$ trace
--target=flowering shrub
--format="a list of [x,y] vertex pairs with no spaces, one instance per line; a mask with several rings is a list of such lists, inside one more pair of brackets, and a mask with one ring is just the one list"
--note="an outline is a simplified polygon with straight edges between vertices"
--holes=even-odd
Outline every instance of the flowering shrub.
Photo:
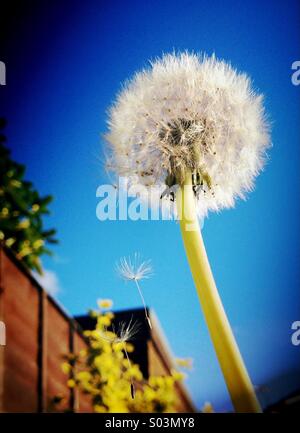
[[[46,247],[46,243],[55,243],[56,241],[53,237],[55,234],[55,230],[45,230],[43,226],[43,216],[49,213],[48,208],[48,204],[53,200],[51,196],[41,197],[33,187],[32,183],[24,180],[25,166],[17,163],[10,158],[10,152],[4,145],[5,139],[4,135],[0,134],[0,242],[13,250],[18,258],[29,268],[42,273],[39,257],[44,254],[52,254]],[[5,123],[3,119],[0,119],[0,130],[4,127]]]
[[109,311],[103,311],[103,308],[111,307],[107,300],[99,303],[102,309],[90,313],[96,321],[96,326],[94,330],[84,332],[89,344],[87,348],[79,353],[69,355],[62,366],[63,371],[69,376],[68,384],[69,388],[76,388],[91,396],[94,412],[108,412],[112,413],[121,412],[146,412],[150,413],[157,412],[171,412],[175,410],[176,396],[173,384],[183,379],[183,374],[175,370],[168,376],[153,376],[145,380],[138,365],[132,363],[127,355],[135,349],[128,341],[136,331],[136,324],[130,325],[118,331],[111,331],[114,314]]

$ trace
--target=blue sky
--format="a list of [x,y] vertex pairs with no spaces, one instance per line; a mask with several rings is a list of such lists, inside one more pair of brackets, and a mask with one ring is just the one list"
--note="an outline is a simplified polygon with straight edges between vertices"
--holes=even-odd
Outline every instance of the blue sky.
[[[183,249],[179,227],[175,222],[139,221],[100,222],[96,217],[96,186],[108,182],[101,164],[102,147],[101,134],[105,132],[106,110],[123,81],[147,64],[147,60],[173,50],[190,50],[214,53],[252,76],[255,88],[266,94],[266,107],[272,123],[272,144],[266,169],[258,178],[256,188],[246,202],[238,202],[236,208],[217,215],[211,214],[204,224],[203,235],[218,287],[253,382],[258,386],[299,367],[300,349],[291,344],[291,322],[300,319],[299,274],[299,88],[291,84],[291,64],[300,58],[300,49],[298,44],[300,7],[297,1],[208,1],[154,1],[148,2],[124,1],[104,2],[89,0],[83,3],[62,1],[31,9],[20,22],[0,60],[5,61],[7,68],[7,87],[0,87],[1,111],[9,121],[6,132],[13,157],[27,165],[27,175],[42,193],[55,195],[47,225],[57,227],[60,244],[55,250],[56,257],[43,260],[45,268],[56,273],[61,288],[57,298],[73,314],[79,314],[94,306],[97,297],[112,298],[116,309],[140,306],[140,299],[133,287],[120,281],[114,271],[114,264],[119,257],[138,251],[146,258],[152,259],[155,275],[142,285],[148,305],[155,310],[175,354],[180,357],[193,357],[195,366],[186,383],[198,407],[210,400],[219,411],[231,406],[199,305]],[[300,382],[300,377],[291,373],[293,383],[282,383],[282,392],[288,392]],[[265,402],[272,397],[264,395]]]

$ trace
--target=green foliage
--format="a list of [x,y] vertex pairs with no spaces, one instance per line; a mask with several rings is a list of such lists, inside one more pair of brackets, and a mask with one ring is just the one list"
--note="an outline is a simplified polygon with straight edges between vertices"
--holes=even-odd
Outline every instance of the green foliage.
[[[4,135],[0,133],[0,242],[12,249],[18,258],[22,260],[29,269],[33,269],[41,273],[40,256],[44,254],[51,254],[50,250],[44,246],[48,243],[56,243],[54,236],[56,232],[54,229],[46,230],[43,225],[43,215],[49,214],[48,205],[52,200],[52,196],[47,196],[41,197],[34,187],[31,182],[24,180],[25,166],[13,161],[10,156],[10,151],[5,147],[4,143],[6,139]],[[4,120],[0,118],[0,131],[5,125]]]

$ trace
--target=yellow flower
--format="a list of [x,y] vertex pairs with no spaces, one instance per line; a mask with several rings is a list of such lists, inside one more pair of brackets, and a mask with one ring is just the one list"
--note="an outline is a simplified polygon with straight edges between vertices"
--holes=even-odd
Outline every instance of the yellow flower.
[[192,368],[192,362],[193,360],[189,358],[184,359],[182,358],[176,358],[175,361],[178,367],[190,369]]
[[3,217],[6,217],[9,213],[9,212],[8,208],[4,207],[3,209],[2,207],[1,213]]
[[3,240],[5,237],[4,233],[1,231],[0,232],[0,240]]
[[127,413],[129,412],[125,405],[123,405],[119,402],[118,402],[115,404],[110,406],[110,408],[109,412],[112,413]]
[[104,353],[108,353],[111,354],[112,352],[112,347],[110,343],[104,343],[102,349]]
[[93,310],[90,310],[89,312],[89,316],[92,318],[97,318],[98,316],[97,312]]
[[111,308],[113,304],[112,300],[108,299],[100,299],[96,301],[98,302],[97,303],[100,309],[107,309]]
[[98,317],[98,325],[101,326],[101,325],[104,326],[109,326],[111,325],[111,321],[110,317],[106,316],[108,315],[103,315]]
[[90,344],[92,348],[96,350],[100,348],[101,346],[98,342],[94,341],[93,340]]
[[172,377],[173,377],[175,381],[179,381],[182,380],[185,376],[184,374],[174,369],[172,369],[171,374],[172,372]]
[[91,374],[87,371],[82,371],[78,373],[76,377],[77,377],[78,380],[83,381],[89,381],[91,378]]
[[128,353],[132,353],[134,350],[134,346],[131,344],[127,342],[126,343],[126,349]]
[[145,386],[144,393],[147,400],[151,400],[155,399],[156,395],[156,392],[151,388],[147,386],[146,388]]
[[30,247],[26,247],[25,245],[25,247],[21,249],[21,250],[17,255],[17,257],[21,259],[22,258],[32,253],[32,249]]
[[10,181],[10,184],[15,187],[18,188],[20,188],[22,184],[21,182],[15,179],[14,179]]
[[212,404],[209,402],[205,402],[201,410],[201,412],[206,413],[214,413],[214,410]]
[[39,240],[34,241],[33,246],[34,249],[37,249],[44,245],[44,241],[41,239],[37,239]]
[[116,352],[121,351],[122,351],[124,347],[124,343],[122,342],[117,342],[113,344],[113,347]]
[[61,365],[61,368],[62,370],[65,374],[69,374],[71,370],[71,367],[69,363],[65,362]]
[[94,405],[94,411],[98,413],[103,413],[107,412],[106,407],[101,405]]
[[84,336],[89,337],[91,336],[92,332],[93,331],[87,330],[86,330],[83,332]]
[[13,238],[8,238],[5,242],[6,246],[11,247],[15,241],[15,239]]
[[168,377],[165,377],[165,381],[166,385],[170,387],[173,386],[175,380],[174,377],[170,376],[166,376]]
[[29,219],[25,219],[21,221],[20,221],[17,226],[17,229],[27,229],[30,225],[30,221]]
[[37,204],[33,204],[31,209],[33,213],[34,212],[37,212],[40,208],[41,207]]
[[76,385],[76,384],[75,380],[71,379],[70,378],[67,382],[68,387],[70,388],[74,388]]

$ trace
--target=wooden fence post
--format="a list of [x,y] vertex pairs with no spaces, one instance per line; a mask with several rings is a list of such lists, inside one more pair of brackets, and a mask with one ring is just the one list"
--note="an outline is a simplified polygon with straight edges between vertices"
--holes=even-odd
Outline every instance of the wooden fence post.
[[[69,321],[69,352],[73,354],[75,351],[74,332],[75,332],[74,328],[74,324],[71,318]],[[72,387],[70,390],[70,408],[72,412],[76,412],[77,411],[78,399],[78,394],[76,389],[75,391]]]
[[48,344],[47,337],[48,320],[47,319],[47,309],[48,297],[46,291],[40,288],[39,297],[39,316],[38,339],[38,412],[47,412],[47,348]]

